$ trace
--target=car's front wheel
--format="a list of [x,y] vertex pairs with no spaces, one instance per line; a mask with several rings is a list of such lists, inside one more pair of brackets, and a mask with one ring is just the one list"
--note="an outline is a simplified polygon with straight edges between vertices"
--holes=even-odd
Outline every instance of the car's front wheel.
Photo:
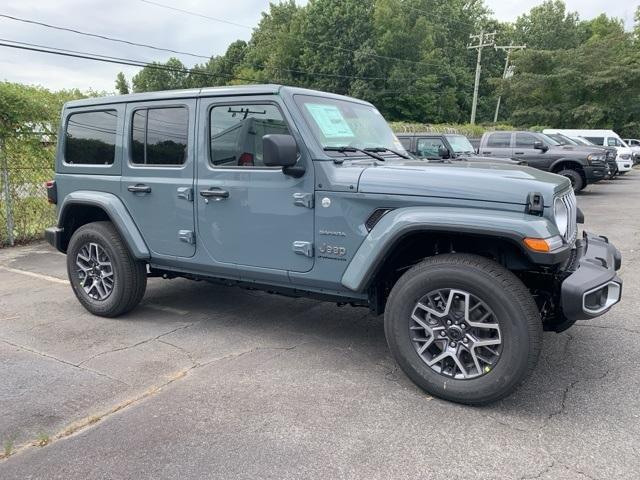
[[512,393],[534,368],[540,352],[542,339],[542,326],[536,304],[525,286],[514,274],[489,259],[469,254],[447,254],[429,258],[412,268],[400,278],[390,293],[385,313],[385,333],[391,352],[405,373],[420,387],[429,393],[448,400],[468,404],[484,404],[498,400]]
[[572,169],[565,169],[558,172],[558,174],[566,177],[570,180],[572,188],[576,193],[581,191],[586,187],[586,183],[580,172]]
[[72,234],[67,251],[67,271],[72,288],[80,303],[92,314],[107,317],[116,317],[133,309],[141,300],[146,289],[147,275],[145,264],[134,259],[121,237],[111,222],[92,222],[81,227]]

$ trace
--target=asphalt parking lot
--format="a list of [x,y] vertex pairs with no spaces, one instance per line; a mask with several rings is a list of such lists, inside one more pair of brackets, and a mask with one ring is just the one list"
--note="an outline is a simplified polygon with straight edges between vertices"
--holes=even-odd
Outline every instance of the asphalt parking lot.
[[64,257],[42,243],[0,251],[0,442],[0,479],[15,479],[302,478],[597,479],[637,479],[640,471],[640,376],[638,356],[640,333],[640,241],[640,170],[623,177],[591,186],[579,198],[588,230],[607,235],[623,252],[624,301],[615,310],[595,321],[582,322],[563,334],[547,333],[541,360],[533,376],[516,394],[499,403],[483,408],[464,407],[429,397],[412,384],[395,365],[385,343],[382,320],[358,309],[182,280],[151,280],[141,307],[118,320],[93,317],[78,304],[66,281]]

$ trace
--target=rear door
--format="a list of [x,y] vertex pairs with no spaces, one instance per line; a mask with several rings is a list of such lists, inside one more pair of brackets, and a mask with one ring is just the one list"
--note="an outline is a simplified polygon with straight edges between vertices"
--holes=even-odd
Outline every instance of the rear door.
[[487,135],[487,138],[485,144],[481,146],[480,154],[486,156],[501,157],[505,157],[509,158],[513,157],[513,150],[511,143],[512,136],[511,132],[495,132]]
[[195,253],[193,187],[194,179],[194,167],[195,99],[146,102],[128,105],[126,115],[124,153],[121,186],[121,196],[154,256],[192,257]]

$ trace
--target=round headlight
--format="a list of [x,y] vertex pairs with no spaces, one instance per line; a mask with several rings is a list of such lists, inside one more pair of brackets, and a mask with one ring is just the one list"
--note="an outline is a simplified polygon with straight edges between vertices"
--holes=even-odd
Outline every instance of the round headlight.
[[558,229],[560,234],[565,237],[568,229],[568,225],[569,215],[568,208],[560,198],[556,198],[554,202],[554,220]]

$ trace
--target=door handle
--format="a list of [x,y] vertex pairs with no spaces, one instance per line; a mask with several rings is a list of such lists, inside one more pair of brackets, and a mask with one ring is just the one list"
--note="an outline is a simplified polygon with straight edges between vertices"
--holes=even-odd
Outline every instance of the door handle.
[[489,151],[484,151],[481,153],[486,154],[490,154],[493,152]]
[[517,155],[524,155],[524,152],[513,152]]
[[198,193],[206,200],[204,201],[208,203],[209,199],[213,199],[219,201],[225,199],[229,197],[229,192],[219,188],[213,187],[207,190],[202,190]]
[[129,192],[138,193],[151,193],[152,190],[150,186],[142,184],[139,184],[135,185],[129,185],[127,189],[128,189]]

